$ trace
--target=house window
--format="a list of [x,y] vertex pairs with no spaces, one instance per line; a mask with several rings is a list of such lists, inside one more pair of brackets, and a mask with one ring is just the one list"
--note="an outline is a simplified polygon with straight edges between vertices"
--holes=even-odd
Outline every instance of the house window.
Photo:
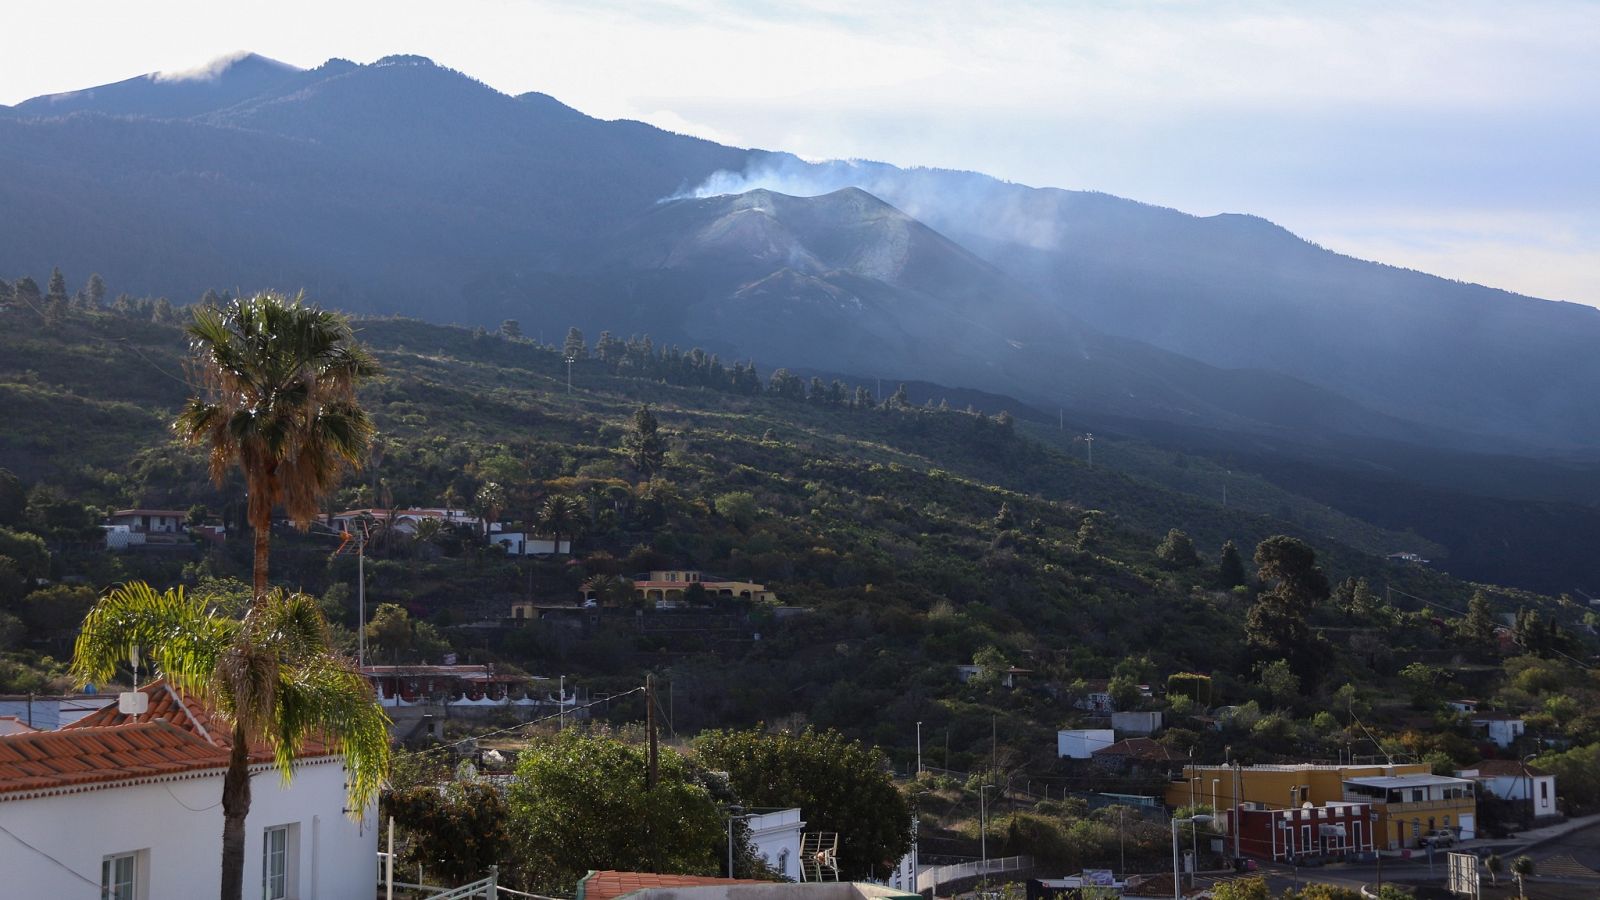
[[1548,801],[1549,797],[1549,781],[1540,781],[1540,801]]
[[277,826],[265,830],[263,849],[263,900],[287,900],[289,884],[290,826]]
[[102,900],[139,900],[136,894],[137,856],[134,852],[105,857],[102,862]]

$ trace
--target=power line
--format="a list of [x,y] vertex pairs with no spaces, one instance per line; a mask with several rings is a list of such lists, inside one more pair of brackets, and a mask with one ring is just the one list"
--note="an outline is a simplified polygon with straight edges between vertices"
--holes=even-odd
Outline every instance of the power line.
[[103,890],[103,885],[83,875],[50,854],[30,844],[0,824],[0,830],[25,848],[43,857],[70,874],[98,890]]
[[418,752],[429,753],[452,749],[468,743],[518,731],[543,722],[558,718],[630,695],[645,692],[645,688],[640,686],[618,694],[613,694],[569,710],[564,708],[560,712],[540,717],[512,726],[466,737],[454,742],[443,743]]

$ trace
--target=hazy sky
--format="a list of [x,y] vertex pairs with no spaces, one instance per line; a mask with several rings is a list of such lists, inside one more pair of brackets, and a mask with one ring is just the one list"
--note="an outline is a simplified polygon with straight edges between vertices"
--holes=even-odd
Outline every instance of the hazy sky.
[[8,42],[0,60],[0,104],[159,70],[181,70],[243,48],[306,67],[335,55],[363,62],[396,52],[421,53],[511,94],[538,89],[594,116],[633,118],[731,143],[788,150],[810,157],[855,157],[979,170],[1024,183],[1100,190],[1201,214],[1256,212],[1332,249],[1541,296],[1600,304],[1600,2],[1351,2],[1327,3],[834,0],[632,2],[501,0],[277,0],[271,4],[186,0],[7,3]]

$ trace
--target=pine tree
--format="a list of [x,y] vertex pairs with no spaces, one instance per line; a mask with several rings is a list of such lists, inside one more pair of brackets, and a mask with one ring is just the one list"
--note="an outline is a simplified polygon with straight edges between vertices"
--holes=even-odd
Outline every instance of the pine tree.
[[54,303],[59,302],[63,304],[67,303],[69,299],[67,294],[65,278],[58,266],[52,270],[52,274],[48,282],[46,297],[47,302]]
[[509,338],[519,338],[524,336],[518,320],[508,318],[502,321],[499,330],[502,335]]
[[85,294],[90,308],[98,309],[103,306],[106,290],[106,286],[101,276],[97,273],[92,273],[85,288]]
[[1327,577],[1316,563],[1315,551],[1300,539],[1279,535],[1265,540],[1258,545],[1254,558],[1261,580],[1272,587],[1260,595],[1247,614],[1245,624],[1246,639],[1257,663],[1262,664],[1278,659],[1288,659],[1307,687],[1314,687],[1326,646],[1310,627],[1306,619],[1313,608],[1327,599],[1329,593]]
[[569,328],[563,344],[563,353],[566,358],[575,360],[587,358],[588,353],[587,347],[583,334],[577,327],[573,326]]
[[1494,638],[1494,624],[1491,607],[1488,597],[1484,591],[1478,590],[1473,595],[1469,603],[1467,615],[1463,619],[1460,626],[1460,632],[1463,638],[1484,645],[1492,643]]
[[1015,518],[1007,502],[1003,502],[996,516],[994,517],[993,524],[997,531],[1006,531],[1015,528]]
[[1218,571],[1219,582],[1224,587],[1229,589],[1246,584],[1248,579],[1238,548],[1232,540],[1227,540],[1221,548]]
[[664,438],[659,434],[659,424],[648,405],[641,405],[636,411],[622,439],[622,446],[634,466],[648,481],[663,467],[666,447]]
[[906,384],[900,383],[895,391],[884,405],[887,407],[898,409],[908,409],[910,406],[910,402]]

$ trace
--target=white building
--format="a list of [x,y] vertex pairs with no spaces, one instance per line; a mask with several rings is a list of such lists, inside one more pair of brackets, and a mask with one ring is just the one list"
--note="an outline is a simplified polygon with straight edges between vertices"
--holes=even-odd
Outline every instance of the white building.
[[1501,749],[1510,748],[1525,732],[1525,722],[1520,716],[1503,713],[1491,712],[1477,712],[1470,715],[1470,724],[1486,736],[1488,740]]
[[[449,508],[401,508],[395,509],[368,508],[342,511],[331,517],[332,527],[340,531],[349,531],[360,521],[386,522],[393,516],[393,528],[397,533],[414,534],[417,524],[425,520],[435,520],[450,526],[463,526],[481,532],[484,527],[482,519],[461,509]],[[494,533],[500,530],[499,523],[490,523],[488,531]]]
[[1163,713],[1159,711],[1114,711],[1111,715],[1113,729],[1120,733],[1137,736],[1148,736],[1159,732],[1163,726]]
[[492,535],[490,542],[505,547],[509,556],[540,556],[558,554],[570,555],[570,540],[557,541],[541,538],[531,534],[507,532]]
[[800,857],[802,835],[805,824],[800,808],[762,809],[749,811],[746,821],[753,849],[772,869],[792,881],[799,881],[801,876]]
[[1075,729],[1058,731],[1058,758],[1090,759],[1095,751],[1111,746],[1116,741],[1114,729]]
[[[160,683],[143,689],[151,697],[150,712],[131,718],[111,707],[60,731],[0,735],[0,827],[8,837],[0,842],[0,868],[6,897],[99,897],[114,900],[211,900],[220,890],[221,792],[227,761],[226,731]],[[252,803],[245,829],[245,893],[270,900],[336,900],[374,895],[377,834],[375,810],[368,810],[364,824],[344,815],[345,773],[341,756],[313,747],[296,762],[294,782],[285,787],[264,747],[252,753]]]
[[1531,803],[1533,818],[1540,818],[1557,815],[1555,776],[1545,771],[1516,760],[1484,760],[1469,768],[1457,771],[1457,777],[1472,779],[1478,783],[1480,790],[1503,800]]

